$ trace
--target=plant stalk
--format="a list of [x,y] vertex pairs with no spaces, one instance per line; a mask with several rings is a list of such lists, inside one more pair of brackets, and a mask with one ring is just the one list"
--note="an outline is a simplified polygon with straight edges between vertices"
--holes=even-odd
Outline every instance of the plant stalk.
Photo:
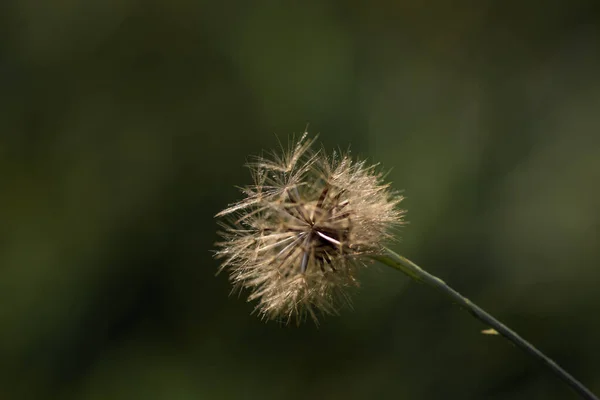
[[541,362],[578,393],[581,398],[588,400],[599,400],[591,391],[556,363],[531,344],[509,328],[446,284],[445,282],[435,276],[430,274],[409,260],[386,248],[384,254],[373,256],[374,259],[386,265],[399,270],[415,280],[424,283],[437,289],[462,307],[477,319],[490,327],[530,355]]

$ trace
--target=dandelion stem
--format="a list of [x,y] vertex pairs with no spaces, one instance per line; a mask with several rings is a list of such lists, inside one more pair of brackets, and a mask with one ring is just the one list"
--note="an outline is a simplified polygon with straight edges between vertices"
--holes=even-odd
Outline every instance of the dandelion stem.
[[544,354],[530,343],[482,309],[453,289],[440,279],[424,270],[409,260],[388,249],[387,248],[384,254],[373,256],[374,259],[384,264],[399,270],[415,280],[436,288],[462,307],[477,319],[493,329],[501,335],[541,362],[577,392],[581,398],[589,400],[599,400],[592,392],[555,362]]

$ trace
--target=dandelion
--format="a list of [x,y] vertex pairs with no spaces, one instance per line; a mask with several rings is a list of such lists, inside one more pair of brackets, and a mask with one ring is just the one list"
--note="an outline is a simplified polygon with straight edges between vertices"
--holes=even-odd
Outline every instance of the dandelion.
[[217,257],[223,259],[221,270],[227,269],[235,288],[250,289],[249,301],[257,300],[256,311],[266,319],[302,320],[308,315],[317,322],[317,311],[333,315],[341,304],[350,303],[346,288],[357,285],[356,270],[365,265],[365,256],[382,253],[384,243],[392,239],[392,230],[402,224],[403,211],[397,208],[403,198],[384,183],[382,173],[364,161],[353,160],[348,154],[333,153],[329,158],[323,149],[313,150],[314,139],[309,139],[306,132],[297,143],[292,142],[289,148],[280,155],[274,151],[267,157],[256,157],[249,165],[255,183],[242,189],[245,198],[219,213],[217,217],[228,216],[230,221],[221,224],[223,241],[218,244]]
[[377,167],[352,158],[347,154],[335,152],[329,157],[323,149],[312,149],[315,139],[309,139],[306,132],[297,142],[292,140],[287,150],[258,157],[248,164],[255,184],[242,188],[244,198],[219,213],[222,241],[217,244],[216,257],[222,260],[219,271],[227,270],[235,289],[250,291],[249,301],[257,301],[256,311],[264,318],[302,321],[308,315],[316,322],[318,313],[334,314],[342,303],[350,303],[346,288],[357,286],[356,271],[367,264],[369,260],[376,260],[402,272],[414,280],[435,288],[489,327],[481,332],[489,336],[501,335],[539,361],[569,385],[584,399],[599,400],[592,392],[552,360],[516,333],[438,278],[430,274],[409,260],[386,248],[386,244],[394,239],[393,231],[403,223],[404,211],[398,207],[403,198],[386,183]]

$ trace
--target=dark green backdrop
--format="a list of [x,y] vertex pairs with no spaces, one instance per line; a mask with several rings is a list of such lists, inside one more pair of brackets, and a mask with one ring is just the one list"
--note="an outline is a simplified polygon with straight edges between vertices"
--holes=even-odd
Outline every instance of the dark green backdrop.
[[540,347],[600,394],[600,8],[597,1],[546,2],[438,1],[275,1],[219,2],[104,0],[47,2],[6,0],[0,6],[0,399],[575,399],[569,388],[501,338],[479,334],[484,327],[437,294],[380,265],[363,272],[361,288],[354,295],[354,309],[322,320],[321,326],[284,327],[251,317],[252,305],[232,295],[225,275],[214,277],[217,266],[210,253],[217,238],[213,215],[239,197],[234,185],[251,183],[243,164],[247,155],[278,146],[276,137],[302,133],[307,123],[329,149],[340,147],[392,169],[389,178],[406,196],[407,224],[395,249],[438,275]]

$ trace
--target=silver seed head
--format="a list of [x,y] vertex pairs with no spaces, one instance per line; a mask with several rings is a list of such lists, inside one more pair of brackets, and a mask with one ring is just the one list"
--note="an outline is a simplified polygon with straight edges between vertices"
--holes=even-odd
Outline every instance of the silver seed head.
[[392,231],[401,224],[404,211],[397,208],[403,197],[391,190],[376,167],[350,158],[348,154],[335,153],[328,157],[323,150],[314,151],[312,147],[316,139],[308,139],[306,132],[298,142],[292,140],[288,150],[257,157],[247,165],[252,173],[254,184],[241,189],[245,197],[216,215],[226,218],[220,221],[222,242],[217,243],[216,257],[222,261],[219,271],[227,270],[235,289],[250,289],[249,301],[257,300],[256,311],[264,318],[301,322],[308,314],[316,323],[317,311],[334,315],[341,304],[350,303],[346,289],[357,285],[356,270],[366,265],[366,256],[380,252],[384,244],[393,239]]

